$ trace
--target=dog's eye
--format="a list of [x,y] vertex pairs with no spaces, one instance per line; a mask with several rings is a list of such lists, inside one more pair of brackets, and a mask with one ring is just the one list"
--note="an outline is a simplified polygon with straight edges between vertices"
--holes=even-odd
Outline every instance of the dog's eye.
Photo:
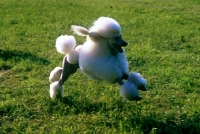
[[119,39],[118,35],[116,38],[115,36],[115,40],[119,40]]
[[113,38],[116,40],[118,40],[123,37],[120,35]]

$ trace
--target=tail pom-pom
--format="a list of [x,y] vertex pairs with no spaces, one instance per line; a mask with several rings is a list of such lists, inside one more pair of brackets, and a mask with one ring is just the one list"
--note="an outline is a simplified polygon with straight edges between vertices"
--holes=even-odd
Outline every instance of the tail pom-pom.
[[76,45],[76,41],[74,37],[75,36],[71,36],[65,35],[63,36],[62,34],[61,36],[57,38],[56,43],[56,48],[59,53],[66,54],[70,53],[75,47]]
[[63,95],[63,91],[64,87],[63,85],[60,85],[58,81],[51,83],[50,86],[50,97],[53,99],[61,99]]

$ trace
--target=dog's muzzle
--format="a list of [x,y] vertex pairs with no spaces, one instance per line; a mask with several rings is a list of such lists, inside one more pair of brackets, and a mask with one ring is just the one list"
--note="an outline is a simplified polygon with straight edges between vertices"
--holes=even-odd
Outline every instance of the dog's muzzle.
[[118,43],[114,44],[114,46],[118,51],[118,52],[122,53],[123,51],[122,47],[124,47],[128,45],[128,43],[121,39],[120,40]]

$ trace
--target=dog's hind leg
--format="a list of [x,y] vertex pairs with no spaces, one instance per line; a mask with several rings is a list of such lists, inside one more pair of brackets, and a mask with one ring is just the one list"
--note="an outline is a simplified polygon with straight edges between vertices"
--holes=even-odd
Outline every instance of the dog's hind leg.
[[62,84],[68,79],[70,75],[75,73],[79,67],[79,64],[78,63],[74,64],[70,64],[67,60],[67,56],[65,56],[63,60],[62,68],[63,68],[61,76],[59,82],[60,85],[64,85]]
[[[63,64],[62,67],[63,67],[62,69],[57,71],[53,71],[53,77],[50,76],[50,83],[51,81],[50,88],[50,96],[51,98],[60,99],[60,100],[62,99],[63,91],[64,88],[63,83],[68,79],[71,74],[75,73],[78,68],[79,68],[79,64],[78,63],[74,64],[70,64],[67,60],[67,56],[65,56],[63,60]],[[60,75],[60,80],[58,81],[54,81],[54,79],[52,79],[56,76],[55,75],[57,76]],[[61,74],[59,73],[60,71],[61,73]]]

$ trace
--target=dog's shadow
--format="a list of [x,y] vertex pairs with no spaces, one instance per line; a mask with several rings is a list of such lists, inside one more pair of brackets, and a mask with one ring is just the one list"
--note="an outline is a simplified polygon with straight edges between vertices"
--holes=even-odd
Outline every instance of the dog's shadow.
[[[13,60],[17,62],[22,60],[29,59],[34,62],[36,62],[40,64],[46,65],[50,64],[50,61],[47,60],[43,58],[41,58],[29,52],[20,51],[4,50],[0,49],[0,58],[4,61]],[[6,67],[9,68],[11,67]]]

